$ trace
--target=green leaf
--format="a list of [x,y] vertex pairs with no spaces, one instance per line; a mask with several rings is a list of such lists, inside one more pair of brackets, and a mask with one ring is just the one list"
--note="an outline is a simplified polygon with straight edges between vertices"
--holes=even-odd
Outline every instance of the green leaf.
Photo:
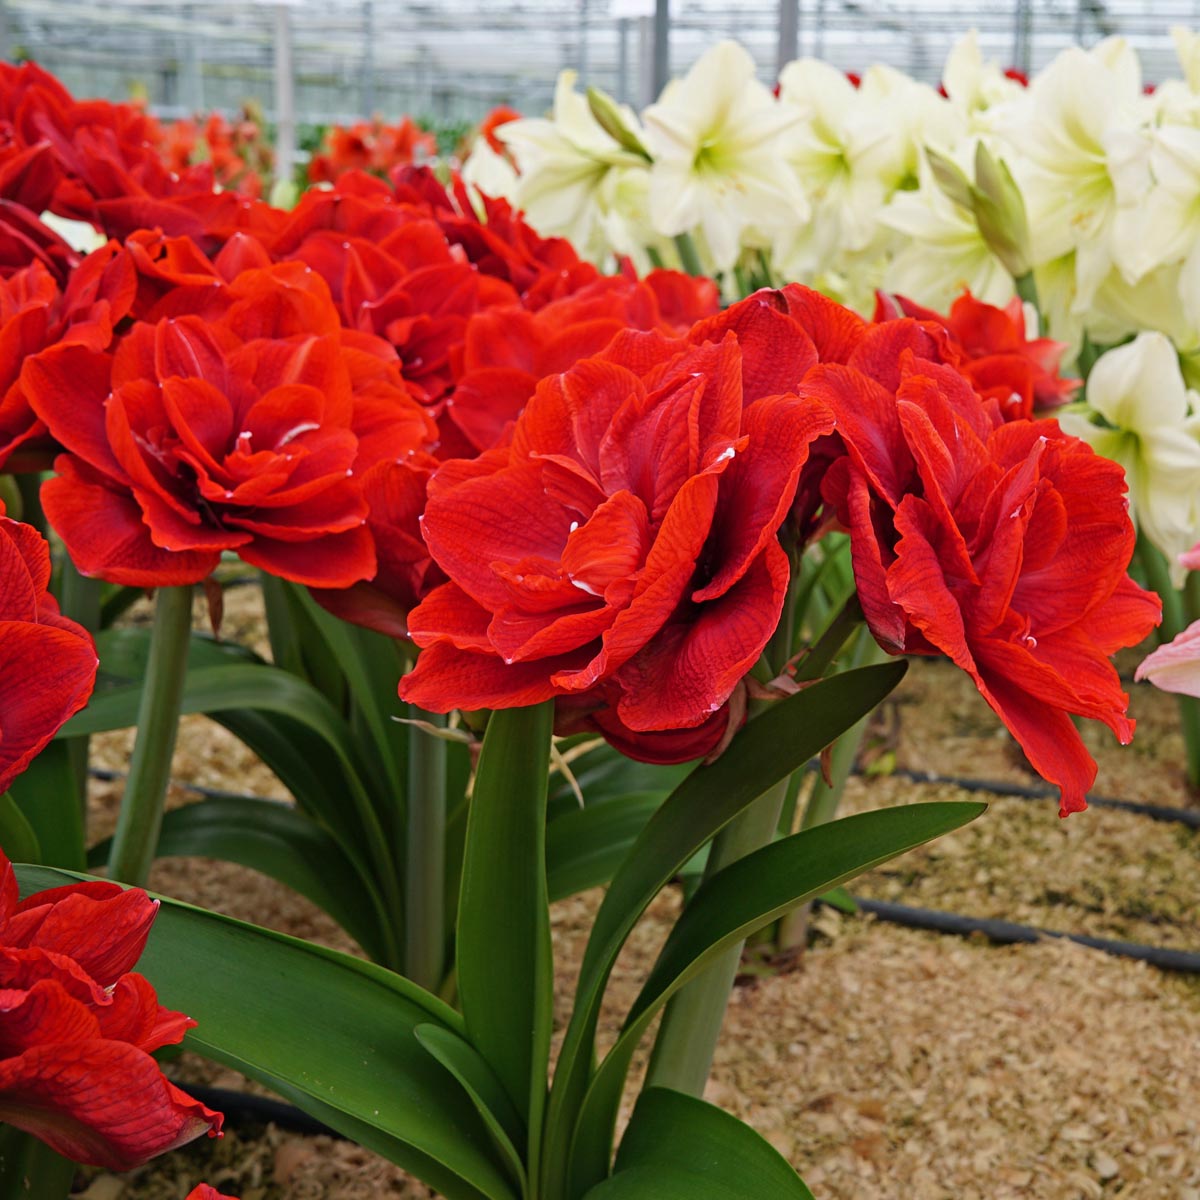
[[607,1174],[612,1134],[628,1068],[640,1039],[664,1003],[721,951],[813,897],[891,858],[968,823],[987,809],[980,802],[941,802],[903,806],[864,813],[818,826],[773,843],[734,862],[703,883],[674,926],[623,1026],[621,1035],[596,1072],[581,1109],[571,1162],[571,1195],[581,1194]]
[[[394,973],[346,955],[164,898],[139,969],[155,986],[162,1005],[186,1012],[199,1022],[183,1046],[249,1075],[352,1139],[408,1169],[451,1200],[518,1200],[503,1163],[497,1158],[489,1132],[463,1089],[416,1039],[415,1028],[432,1024],[462,1035],[462,1020],[447,1006]],[[74,881],[75,877],[41,868],[17,867],[23,894]]]
[[[377,961],[386,961],[395,951],[383,904],[370,877],[365,877],[329,832],[310,817],[285,803],[248,797],[212,797],[165,813],[156,852],[157,856],[205,856],[239,864],[260,872],[296,890],[334,918]],[[89,852],[89,865],[101,865],[107,861],[107,840]]]
[[[283,713],[303,722],[329,743],[343,746],[351,755],[344,723],[336,711],[316,689],[289,673],[268,665],[230,663],[188,669],[184,696],[184,713],[211,713],[233,708],[249,708]],[[140,682],[115,686],[94,696],[85,708],[62,727],[57,737],[67,738],[129,727],[135,723],[142,689]]]
[[843,887],[835,887],[819,894],[815,899],[839,911],[849,915],[856,915],[859,911],[857,903],[852,895]]
[[74,766],[66,743],[53,742],[46,746],[10,786],[10,795],[36,837],[40,849],[39,860],[46,865],[72,870],[82,869],[85,861],[85,840]]
[[503,1086],[487,1063],[467,1041],[441,1026],[424,1025],[416,1027],[415,1036],[428,1052],[458,1080],[472,1101],[492,1136],[494,1144],[506,1162],[522,1195],[526,1188],[525,1166],[515,1147],[525,1143],[527,1134],[522,1121]]
[[530,1142],[536,1147],[545,1092],[552,1018],[552,962],[545,864],[545,809],[553,708],[549,702],[537,706],[493,712],[483,742],[468,816],[457,929],[459,994],[469,1040],[496,1072],[530,1132]]
[[568,1146],[590,1074],[597,1020],[609,974],[630,931],[653,898],[697,852],[765,790],[801,766],[837,736],[876,706],[903,677],[907,664],[900,660],[881,665],[842,673],[809,686],[760,713],[736,735],[726,752],[711,765],[695,768],[652,817],[613,880],[595,920],[582,963],[573,1012],[558,1059],[547,1120],[544,1192],[554,1196],[565,1189]]
[[556,901],[594,887],[608,883],[651,816],[663,804],[663,792],[640,792],[582,808],[574,807],[548,823],[546,831],[546,855],[548,888],[551,901]]
[[6,792],[0,795],[0,848],[11,861],[41,862],[41,847],[35,831],[10,793]]
[[[371,858],[379,880],[394,878],[395,872],[377,810],[363,781],[365,773],[347,724],[318,690],[290,673],[265,664],[226,662],[216,665],[189,667],[185,681],[182,713],[213,713],[244,709],[277,714],[305,727],[304,739],[295,744],[302,747],[314,734],[335,752],[344,782],[341,791],[351,799],[359,828],[354,845]],[[138,682],[120,685],[93,696],[87,707],[65,724],[57,736],[65,738],[126,727],[135,722],[142,688]],[[325,809],[331,804],[345,808],[339,795],[327,799]],[[344,828],[344,820],[335,816],[331,828]]]
[[289,585],[308,619],[326,642],[347,679],[351,701],[362,714],[370,733],[378,760],[386,774],[389,794],[399,800],[405,793],[406,731],[391,719],[408,711],[397,695],[398,682],[405,669],[397,643],[391,639],[341,620],[322,609],[304,587]]
[[587,1192],[587,1200],[741,1200],[814,1200],[812,1194],[786,1160],[754,1130],[716,1107],[694,1097],[663,1088],[650,1088],[641,1094],[621,1144],[613,1176]]

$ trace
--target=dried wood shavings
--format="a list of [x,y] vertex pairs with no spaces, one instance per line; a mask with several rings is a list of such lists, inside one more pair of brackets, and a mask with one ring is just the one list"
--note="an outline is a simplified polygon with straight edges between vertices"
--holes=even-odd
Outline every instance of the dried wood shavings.
[[[757,979],[734,993],[707,1096],[754,1126],[795,1164],[822,1200],[1200,1200],[1200,983],[1059,942],[1004,948],[897,928],[824,910],[818,918],[821,935],[796,972]],[[1200,950],[1200,876],[1195,833],[1100,809],[1059,822],[1053,801],[996,800],[981,821],[856,883],[863,893],[930,907]],[[343,1142],[295,1136],[270,1126],[192,1145],[125,1177],[91,1173],[88,1200],[180,1200],[201,1178],[244,1200],[426,1198],[432,1193],[377,1157]],[[967,679],[943,662],[917,662],[892,703],[899,766],[1035,783]],[[250,871],[206,860],[166,860],[156,866],[152,886],[202,905],[352,951],[350,940],[310,904]],[[1102,767],[1096,792],[1158,804],[1189,804],[1180,776],[1181,752],[1172,699],[1139,687],[1133,697],[1139,728],[1133,747],[1118,748],[1104,730],[1085,734]],[[191,717],[181,732],[176,775],[219,787],[281,796],[276,780],[211,722]],[[619,962],[600,1028],[601,1047],[610,1044],[678,908],[670,891],[654,904]],[[591,893],[555,905],[553,921],[557,960],[556,1034],[562,1036],[579,959],[599,896]],[[959,796],[955,789],[890,778],[853,781],[845,810]],[[180,1078],[251,1089],[235,1073],[184,1055],[168,1069]],[[96,836],[111,823],[121,784],[93,786]],[[119,733],[96,739],[106,766],[125,769],[130,739]],[[236,615],[237,590],[228,595],[226,635]],[[262,640],[250,610],[243,627]]]

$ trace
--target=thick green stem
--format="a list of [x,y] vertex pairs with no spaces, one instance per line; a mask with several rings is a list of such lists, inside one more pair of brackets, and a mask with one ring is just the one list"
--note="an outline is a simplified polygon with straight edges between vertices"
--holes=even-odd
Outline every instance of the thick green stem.
[[23,522],[32,526],[45,536],[48,529],[48,524],[40,501],[41,473],[34,472],[15,474],[16,485],[21,497],[22,509],[21,518]]
[[65,1200],[71,1190],[76,1168],[73,1162],[57,1154],[38,1139],[11,1126],[0,1126],[0,1200]]
[[1188,625],[1200,620],[1200,570],[1194,570],[1189,572],[1186,578],[1183,594],[1185,619]]
[[[447,752],[445,740],[416,726],[409,726],[407,812],[405,848],[405,975],[414,982],[436,993],[442,985],[445,970],[446,924],[445,901],[446,873],[446,800]],[[446,716],[414,710],[412,714],[438,726],[445,726]]]
[[[1163,604],[1163,620],[1157,632],[1158,643],[1163,644],[1171,641],[1188,626],[1190,617],[1200,606],[1200,584],[1196,584],[1197,572],[1192,572],[1182,591],[1172,585],[1168,565],[1163,555],[1142,535],[1138,535],[1137,554],[1150,586],[1160,597]],[[1200,789],[1200,699],[1178,693],[1176,700],[1185,747],[1187,779],[1193,789]]]
[[704,272],[696,246],[690,234],[686,232],[675,235],[674,241],[680,260],[682,268],[687,274],[694,276],[702,276]]
[[1038,310],[1039,316],[1041,312],[1036,282],[1033,271],[1029,271],[1014,280],[1017,293],[1023,302],[1031,304]]
[[[706,970],[677,993],[667,1005],[650,1060],[645,1086],[664,1086],[696,1096],[702,1096],[740,960],[744,942],[740,942],[724,951]],[[788,789],[787,776],[762,795],[714,839],[705,871],[706,880],[733,862],[768,844],[773,838]]]
[[[82,576],[68,555],[64,554],[61,577],[59,602],[62,614],[78,623],[90,633],[95,634],[100,626],[102,581]],[[87,792],[90,740],[86,735],[68,740],[68,755],[75,779],[82,824],[85,831],[87,822]]]
[[136,739],[128,779],[109,858],[109,878],[144,886],[156,851],[177,731],[187,665],[192,616],[192,587],[184,586],[159,589],[150,649],[139,708]]

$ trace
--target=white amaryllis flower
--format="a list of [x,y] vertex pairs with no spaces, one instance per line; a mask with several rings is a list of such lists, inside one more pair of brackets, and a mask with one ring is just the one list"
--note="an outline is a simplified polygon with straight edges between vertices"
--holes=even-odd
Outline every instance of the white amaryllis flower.
[[[584,96],[575,91],[576,72],[567,70],[559,73],[552,118],[522,118],[499,127],[495,135],[510,148],[520,173],[513,199],[539,233],[564,236],[581,247],[594,242],[596,226],[603,216],[598,199],[609,172],[619,168],[645,168],[645,159],[619,145],[597,122]],[[635,113],[621,106],[620,116],[635,136],[640,132]]]
[[1137,202],[1123,206],[1118,213],[1115,226],[1119,263],[1128,281],[1133,283],[1152,270],[1197,253],[1200,246],[1200,128],[1176,124],[1163,126],[1150,135],[1149,165],[1155,185],[1140,196]]
[[1088,52],[1072,46],[1033,81],[1026,101],[1012,109],[1021,118],[1006,125],[1006,138],[1025,158],[1017,166],[1039,262],[1075,252],[1076,306],[1085,311],[1114,262],[1114,229],[1119,197],[1115,172],[1132,181],[1136,170],[1137,134],[1145,111],[1141,103],[1140,70],[1136,56],[1121,39],[1108,39]]
[[919,189],[897,192],[879,216],[880,223],[903,235],[904,243],[893,259],[885,275],[885,288],[944,312],[965,287],[977,298],[992,305],[1004,305],[1014,294],[1013,279],[985,241],[974,214],[953,201],[935,181],[929,167],[923,162]]
[[518,178],[516,172],[506,157],[495,152],[486,138],[477,137],[461,170],[462,177],[465,182],[487,196],[512,200],[517,190]]
[[789,139],[789,159],[812,206],[812,218],[806,223],[796,222],[783,230],[774,250],[777,264],[786,277],[806,278],[832,267],[844,254],[862,252],[877,233],[877,216],[897,184],[893,131],[862,103],[860,94],[840,70],[812,58],[790,62],[780,74],[780,104],[794,108],[804,117]]
[[1200,698],[1200,620],[1181,632],[1169,643],[1160,647],[1143,660],[1135,672],[1135,679],[1140,680],[1146,679],[1159,688],[1166,691]]
[[1132,342],[1109,351],[1096,362],[1087,379],[1087,405],[1091,413],[1063,413],[1058,420],[1064,431],[1087,440],[1097,452],[1124,466],[1129,488],[1131,514],[1146,537],[1164,554],[1171,566],[1174,585],[1180,586],[1186,573],[1178,557],[1192,546],[1200,529],[1200,396],[1186,388],[1174,346],[1159,332],[1143,332]]
[[876,63],[864,73],[858,92],[860,105],[870,123],[888,128],[892,162],[887,167],[891,188],[910,186],[919,174],[922,148],[927,146],[948,154],[960,145],[967,134],[967,128],[961,114],[933,88],[889,66]]
[[650,206],[652,222],[659,233],[669,237],[699,229],[703,234],[717,270],[730,270],[738,256],[744,232],[751,228],[761,233],[808,220],[808,205],[796,176],[788,164],[786,137],[803,119],[793,107],[781,105],[755,77],[755,65],[747,51],[734,42],[723,41],[702,56],[683,79],[670,82],[657,102],[644,110],[645,143],[652,156]]
[[996,63],[984,60],[980,49],[977,31],[972,29],[954,44],[943,68],[942,81],[951,105],[958,111],[972,129],[988,129],[991,124],[984,115],[997,106],[1021,96],[1024,90],[1018,82],[1007,77]]

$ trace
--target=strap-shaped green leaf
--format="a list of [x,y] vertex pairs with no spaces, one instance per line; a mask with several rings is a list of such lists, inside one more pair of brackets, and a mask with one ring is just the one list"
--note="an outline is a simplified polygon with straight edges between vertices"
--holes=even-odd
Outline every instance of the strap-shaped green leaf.
[[38,862],[41,860],[41,848],[36,832],[10,793],[6,792],[0,795],[0,848],[10,860]]
[[552,957],[545,866],[545,812],[553,711],[551,704],[493,712],[484,739],[468,815],[457,931],[458,989],[469,1040],[499,1077],[536,1144],[545,1096],[552,1017]]
[[[378,812],[370,798],[354,740],[344,719],[314,687],[286,671],[264,664],[229,662],[210,666],[188,667],[181,712],[214,714],[245,709],[276,714],[305,727],[309,739],[314,734],[334,751],[344,774],[343,794],[349,797],[361,829],[356,842],[371,857],[380,879],[394,877],[395,871]],[[65,724],[57,736],[63,738],[127,727],[135,722],[141,693],[141,683],[127,683],[95,694],[87,707]]]
[[416,1037],[429,1053],[457,1079],[472,1101],[492,1136],[495,1146],[508,1165],[514,1181],[523,1195],[526,1188],[526,1170],[516,1147],[525,1143],[527,1134],[522,1121],[503,1086],[487,1063],[467,1041],[441,1026],[421,1025],[415,1031]]
[[716,954],[798,905],[891,858],[970,822],[987,808],[980,802],[940,802],[902,806],[855,815],[792,835],[732,863],[702,884],[673,928],[624,1025],[622,1033],[592,1079],[583,1104],[572,1148],[569,1195],[581,1195],[607,1175],[613,1130],[628,1067],[645,1030],[668,999],[703,968]]
[[397,798],[404,796],[407,731],[392,718],[407,713],[407,706],[400,701],[397,690],[399,679],[406,669],[396,642],[377,633],[352,625],[333,616],[318,605],[305,588],[289,584],[305,614],[327,643],[348,681],[352,702],[362,714],[378,759],[386,775],[390,793]]
[[812,1194],[786,1160],[754,1130],[718,1108],[696,1098],[664,1088],[651,1088],[641,1094],[624,1136],[613,1175],[589,1191],[585,1200],[790,1200],[814,1200]]
[[[196,1018],[198,1026],[188,1034],[184,1046],[255,1078],[334,1128],[417,1174],[450,1200],[518,1200],[485,1125],[463,1089],[416,1040],[416,1027],[433,1024],[462,1035],[462,1021],[449,1007],[397,975],[371,963],[164,898],[139,969],[155,986],[161,1003]],[[42,868],[18,867],[23,894],[74,881],[76,877]]]
[[[37,862],[70,870],[83,868],[85,859],[85,836],[77,789],[77,778],[67,743],[55,741],[48,744],[10,786],[11,797],[37,839],[39,850]],[[9,857],[15,859],[16,855],[9,851]]]
[[663,792],[637,792],[583,808],[574,807],[549,822],[546,831],[546,857],[549,894],[551,901],[562,899],[590,888],[608,883],[651,816],[665,800]]
[[582,964],[572,1016],[557,1063],[547,1118],[543,1179],[543,1193],[552,1198],[564,1194],[570,1140],[591,1073],[596,1025],[608,977],[630,931],[651,901],[695,853],[769,787],[790,774],[881,701],[902,678],[907,665],[903,660],[843,673],[814,684],[773,705],[748,722],[714,764],[696,768],[653,815],[612,882],[597,915]]
[[[211,797],[165,813],[157,846],[157,856],[204,856],[236,863],[260,872],[299,892],[335,919],[378,962],[392,962],[397,950],[381,899],[372,880],[360,872],[331,834],[306,814],[285,803],[249,797]],[[107,862],[107,840],[90,849],[89,866]]]

